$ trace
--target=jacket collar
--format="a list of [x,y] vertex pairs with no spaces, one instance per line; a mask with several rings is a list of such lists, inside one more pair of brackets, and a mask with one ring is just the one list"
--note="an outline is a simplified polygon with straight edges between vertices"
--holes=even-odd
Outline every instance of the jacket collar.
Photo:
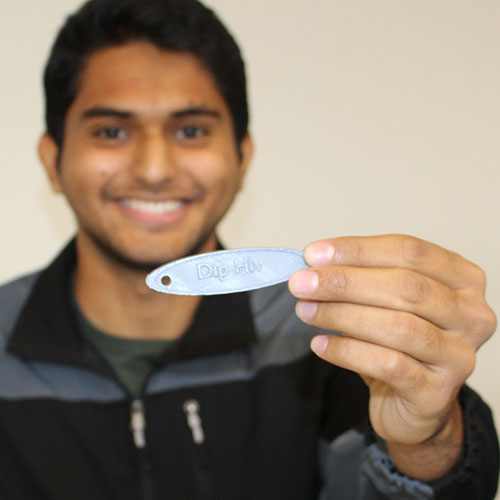
[[[8,345],[8,352],[26,359],[77,365],[108,373],[109,369],[79,331],[71,305],[70,283],[77,259],[76,245],[73,239],[49,267],[40,274],[19,316]],[[164,362],[175,359],[205,355],[246,347],[256,341],[256,337],[248,293],[234,294],[203,297],[190,327],[168,352]]]

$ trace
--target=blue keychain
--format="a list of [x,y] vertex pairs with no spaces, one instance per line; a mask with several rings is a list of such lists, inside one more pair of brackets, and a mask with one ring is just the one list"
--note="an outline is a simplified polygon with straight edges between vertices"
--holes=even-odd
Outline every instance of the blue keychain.
[[183,258],[159,267],[148,275],[145,283],[152,289],[159,292],[178,295],[212,295],[232,293],[247,291],[277,284],[288,280],[293,273],[307,267],[301,251],[283,248],[251,248],[247,249],[223,250]]

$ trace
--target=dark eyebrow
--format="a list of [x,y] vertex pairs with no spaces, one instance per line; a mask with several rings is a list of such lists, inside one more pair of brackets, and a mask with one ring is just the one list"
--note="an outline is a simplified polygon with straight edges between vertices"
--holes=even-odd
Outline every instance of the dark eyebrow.
[[[99,106],[96,106],[85,111],[82,115],[82,119],[98,117],[113,117],[123,119],[129,119],[135,116],[133,112],[118,109]],[[175,111],[171,113],[171,116],[178,119],[191,116],[209,116],[221,119],[221,113],[217,110],[201,106],[192,106]]]
[[209,116],[214,117],[220,119],[222,114],[219,111],[202,106],[194,106],[186,108],[173,112],[171,116],[175,118],[182,118],[192,116]]
[[133,117],[133,113],[126,111],[112,108],[102,107],[96,107],[86,110],[82,115],[83,118],[106,117],[112,117],[124,119],[128,119]]

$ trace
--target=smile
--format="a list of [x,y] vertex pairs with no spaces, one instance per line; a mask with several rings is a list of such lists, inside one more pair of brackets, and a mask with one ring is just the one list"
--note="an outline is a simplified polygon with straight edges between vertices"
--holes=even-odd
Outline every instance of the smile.
[[172,213],[178,210],[184,205],[183,201],[176,200],[160,201],[154,201],[135,199],[123,199],[119,202],[124,206],[135,211],[140,212],[145,214],[160,215]]

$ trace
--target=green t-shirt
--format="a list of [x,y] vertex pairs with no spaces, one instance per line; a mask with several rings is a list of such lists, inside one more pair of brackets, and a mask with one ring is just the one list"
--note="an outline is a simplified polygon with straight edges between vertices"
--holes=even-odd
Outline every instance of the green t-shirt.
[[176,341],[170,340],[150,340],[128,339],[116,336],[103,332],[90,323],[79,308],[73,292],[73,305],[78,325],[83,335],[92,345],[110,367],[117,378],[133,397],[140,397],[147,381],[156,364],[171,344]]

